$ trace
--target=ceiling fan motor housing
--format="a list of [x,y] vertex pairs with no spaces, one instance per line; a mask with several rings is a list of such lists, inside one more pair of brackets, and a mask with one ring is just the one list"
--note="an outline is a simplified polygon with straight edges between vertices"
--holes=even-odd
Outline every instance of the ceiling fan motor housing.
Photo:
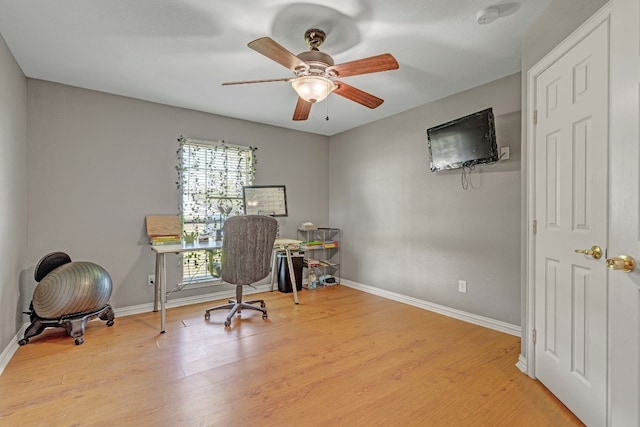
[[306,66],[297,67],[295,71],[297,76],[311,75],[315,75],[327,77],[326,72],[327,68],[334,65],[333,59],[326,53],[318,51],[306,51],[297,55],[298,58],[304,62]]

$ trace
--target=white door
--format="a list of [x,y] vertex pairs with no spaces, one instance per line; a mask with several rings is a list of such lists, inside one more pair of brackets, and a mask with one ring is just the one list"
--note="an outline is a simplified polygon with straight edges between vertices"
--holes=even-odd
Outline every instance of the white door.
[[[535,216],[536,224],[534,269],[535,317],[535,376],[587,425],[605,425],[607,412],[607,271],[605,264],[608,230],[608,110],[609,106],[608,81],[608,20],[605,20],[535,78],[535,99],[537,122],[534,129],[535,157]],[[602,248],[602,258],[596,259],[598,254],[578,253],[574,250],[590,250],[595,246]]]
[[640,426],[640,220],[639,216],[640,204],[639,166],[640,158],[640,2],[636,0],[614,0],[611,21],[611,218],[609,257],[617,257],[622,254],[632,256],[636,261],[636,270],[630,273],[611,271],[609,277],[610,332],[610,426]]

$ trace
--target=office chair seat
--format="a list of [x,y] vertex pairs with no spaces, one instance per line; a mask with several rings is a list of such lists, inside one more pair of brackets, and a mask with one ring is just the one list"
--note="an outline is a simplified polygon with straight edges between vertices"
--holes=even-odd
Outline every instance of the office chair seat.
[[274,242],[277,234],[278,224],[274,218],[261,215],[246,215],[232,217],[226,220],[223,229],[223,240],[221,262],[221,277],[224,282],[235,285],[236,299],[225,304],[209,308],[205,312],[205,320],[210,320],[210,311],[224,309],[231,309],[224,323],[225,327],[229,327],[235,314],[240,314],[243,309],[256,310],[262,312],[262,319],[267,319],[267,312],[264,300],[259,300],[242,301],[243,287],[256,283],[269,275],[271,267],[271,260]]

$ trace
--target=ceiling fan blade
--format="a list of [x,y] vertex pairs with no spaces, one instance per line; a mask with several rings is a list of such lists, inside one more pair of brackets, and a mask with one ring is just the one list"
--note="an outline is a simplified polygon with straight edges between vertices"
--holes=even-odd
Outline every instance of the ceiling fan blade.
[[384,100],[368,93],[339,81],[334,81],[337,87],[333,92],[348,99],[358,103],[372,109],[376,108],[382,104]]
[[306,101],[300,97],[299,97],[294,111],[293,118],[294,121],[300,121],[307,120],[311,109],[312,103]]
[[305,63],[285,48],[269,37],[263,37],[248,43],[248,47],[258,52],[291,70],[295,71],[296,67],[301,66],[305,66]]
[[345,77],[391,70],[398,69],[399,65],[394,57],[388,53],[340,64],[327,68],[327,72],[335,71],[338,77]]
[[224,85],[230,85],[247,84],[255,83],[276,82],[281,82],[279,81],[286,82],[291,81],[294,79],[292,78],[280,78],[278,79],[270,79],[256,80],[248,81],[226,82],[221,84]]

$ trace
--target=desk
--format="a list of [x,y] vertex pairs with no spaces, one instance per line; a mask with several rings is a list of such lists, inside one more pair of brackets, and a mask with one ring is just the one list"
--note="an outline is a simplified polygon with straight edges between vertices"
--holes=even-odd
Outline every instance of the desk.
[[[170,253],[181,254],[179,253],[222,249],[222,241],[210,241],[202,242],[186,243],[171,245],[150,245],[151,249],[156,253],[155,279],[154,290],[154,312],[158,312],[158,302],[160,302],[161,320],[161,333],[166,333],[166,306],[167,300],[166,277],[166,269],[165,254]],[[290,279],[293,287],[294,297],[294,302],[298,304],[297,288],[291,255],[291,251],[299,248],[300,242],[296,240],[286,239],[276,239],[272,255],[271,288],[272,292],[276,270],[276,252],[281,251],[286,252],[289,269]]]

